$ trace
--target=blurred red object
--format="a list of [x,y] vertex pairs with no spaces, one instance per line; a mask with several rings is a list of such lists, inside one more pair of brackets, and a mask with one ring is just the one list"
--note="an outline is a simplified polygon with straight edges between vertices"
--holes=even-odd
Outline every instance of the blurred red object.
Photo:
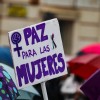
[[70,71],[72,72],[70,73],[75,73],[73,74],[77,75],[82,78],[85,79],[89,78],[89,76],[91,76],[94,72],[100,68],[100,55],[96,54],[87,54],[85,55],[79,56],[73,59],[68,62]]
[[85,47],[81,50],[81,52],[88,53],[96,54],[100,54],[100,43],[95,43],[97,44],[92,44]]

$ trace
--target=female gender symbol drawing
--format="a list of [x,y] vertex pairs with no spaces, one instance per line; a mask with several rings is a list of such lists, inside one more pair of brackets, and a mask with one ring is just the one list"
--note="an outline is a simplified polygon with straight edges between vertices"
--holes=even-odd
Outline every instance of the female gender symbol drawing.
[[11,40],[14,45],[16,45],[16,48],[14,48],[15,53],[17,50],[18,57],[20,57],[20,50],[22,50],[22,47],[19,47],[18,44],[21,40],[21,36],[20,33],[16,32],[14,32],[11,37]]

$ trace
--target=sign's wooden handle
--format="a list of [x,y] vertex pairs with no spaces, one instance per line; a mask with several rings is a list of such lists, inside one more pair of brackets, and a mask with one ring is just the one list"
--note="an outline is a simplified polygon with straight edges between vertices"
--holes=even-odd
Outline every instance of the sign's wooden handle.
[[45,82],[42,82],[41,85],[43,96],[44,100],[48,100],[48,97],[46,87]]

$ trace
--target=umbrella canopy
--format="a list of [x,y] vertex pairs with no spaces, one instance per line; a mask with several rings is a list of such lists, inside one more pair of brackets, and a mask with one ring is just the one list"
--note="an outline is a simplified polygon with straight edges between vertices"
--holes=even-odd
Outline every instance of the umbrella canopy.
[[[31,100],[29,98],[31,98],[32,96],[37,95],[40,96],[36,89],[32,86],[27,87],[20,90],[18,91],[20,92],[20,96],[18,97],[18,99],[22,99],[23,100],[23,98],[26,100],[27,99],[27,100]],[[7,65],[0,63],[0,66],[3,66],[4,69],[9,73],[9,75],[11,75],[11,77],[15,84],[16,84],[15,73],[14,73],[14,69]],[[29,92],[31,95],[28,94]],[[27,95],[26,95],[27,94]],[[27,96],[28,95],[28,96]],[[26,96],[26,97],[25,97]]]
[[34,94],[31,96],[25,91],[20,90],[20,96],[16,99],[19,100],[32,100],[32,99],[34,95]]
[[3,63],[12,67],[13,67],[13,63],[10,51],[10,48],[8,47],[0,47],[0,63]]
[[84,53],[88,54],[92,53],[90,54],[100,54],[100,43],[95,43],[97,44],[92,44],[85,47],[81,49],[79,53],[77,54],[83,54],[81,53],[85,54]]
[[81,78],[86,79],[90,76],[97,70],[100,68],[100,55],[96,54],[87,54],[85,55],[76,57],[70,61],[68,62],[70,70],[70,71],[76,75],[80,76]]
[[98,70],[90,77],[89,78],[89,79],[85,81],[85,83],[81,86],[81,90],[85,93],[84,94],[88,96],[90,100],[100,100],[100,70]]
[[0,67],[0,100],[14,100],[18,97],[16,96],[19,96],[19,93],[16,87],[16,86],[13,81],[9,74],[6,70],[5,71],[1,65]]

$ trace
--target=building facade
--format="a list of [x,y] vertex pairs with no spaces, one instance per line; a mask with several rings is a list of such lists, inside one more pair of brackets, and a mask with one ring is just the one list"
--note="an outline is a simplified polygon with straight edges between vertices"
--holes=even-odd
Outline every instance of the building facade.
[[[100,19],[100,0],[40,0],[40,3],[37,5],[31,5],[29,4],[29,0],[4,0],[4,1],[0,6],[1,17],[0,20],[0,45],[9,45],[7,33],[12,30],[23,27],[40,22],[40,21],[45,20],[45,16],[48,17],[47,19],[55,17],[57,17],[59,21],[61,30],[61,34],[63,42],[65,53],[66,54],[76,54],[80,49],[81,48],[89,44],[100,42]],[[17,15],[13,12],[17,11]],[[17,5],[18,7],[15,6]],[[20,11],[21,11],[23,12],[19,12]],[[41,14],[42,16],[39,15]],[[13,9],[15,10],[12,10]],[[17,9],[19,10],[16,10]],[[21,13],[21,16],[20,14]],[[18,15],[19,14],[19,17]]]
[[8,32],[16,29],[25,27],[31,25],[35,24],[39,22],[41,22],[41,18],[39,14],[39,6],[37,5],[31,5],[30,2],[32,0],[2,0],[2,2],[0,4],[0,45],[7,46],[9,45],[8,36]]
[[41,0],[41,5],[43,13],[49,12],[54,14],[59,20],[61,23],[60,28],[61,26],[61,33],[64,46],[65,52],[67,54],[75,54],[83,47],[89,44],[100,42],[100,10],[100,0]]

